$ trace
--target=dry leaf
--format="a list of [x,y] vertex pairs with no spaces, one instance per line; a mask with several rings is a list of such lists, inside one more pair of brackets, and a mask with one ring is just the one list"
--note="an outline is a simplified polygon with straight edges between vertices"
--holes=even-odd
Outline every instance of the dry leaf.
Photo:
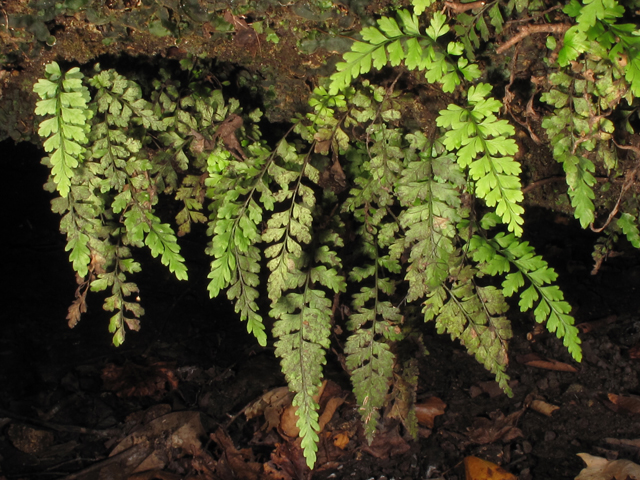
[[263,414],[265,418],[265,423],[260,429],[266,433],[279,426],[282,413],[285,409],[291,405],[294,394],[289,391],[288,386],[273,389],[267,392],[245,408],[245,415],[248,420]]
[[522,436],[522,431],[515,426],[519,418],[525,410],[519,410],[505,417],[503,413],[499,411],[490,413],[490,419],[484,418],[477,418],[474,422],[473,427],[469,429],[468,436],[473,442],[480,444],[489,444],[501,440],[504,442],[508,442],[518,437]]
[[110,457],[118,454],[138,444],[147,443],[153,446],[154,450],[133,471],[138,472],[153,469],[163,469],[168,462],[186,455],[195,455],[203,449],[200,439],[206,433],[201,423],[199,412],[187,411],[169,413],[156,419],[137,429],[119,443],[110,453]]
[[385,459],[393,456],[405,454],[410,448],[410,446],[399,433],[399,428],[396,424],[396,426],[386,431],[378,432],[370,445],[364,444],[362,448],[364,452],[368,453],[377,458]]
[[534,400],[530,403],[529,407],[533,410],[546,416],[552,416],[553,412],[559,409],[561,407],[556,406],[540,400]]
[[276,451],[272,453],[270,463],[278,467],[280,471],[287,474],[291,480],[308,478],[309,469],[303,454],[301,446],[301,439],[297,438],[294,442],[285,442],[277,446]]
[[505,470],[501,467],[493,463],[474,456],[467,456],[464,460],[466,480],[517,480],[517,477]]
[[345,399],[340,397],[333,397],[329,399],[329,400],[323,410],[318,422],[319,423],[320,431],[323,431],[326,425],[332,418],[335,412],[339,406],[343,404]]
[[339,432],[333,436],[333,445],[342,450],[344,450],[348,444],[350,440],[348,433],[344,432]]
[[210,438],[224,451],[217,464],[216,469],[217,478],[221,478],[225,479],[230,478],[248,480],[258,480],[262,478],[261,473],[263,468],[260,463],[253,461],[253,452],[249,449],[238,450],[229,437],[220,427],[215,433],[210,434]]
[[[297,413],[298,406],[288,405],[285,409],[280,418],[279,431],[280,433],[285,435],[290,438],[297,438],[299,434],[299,429],[297,425],[298,418]],[[327,380],[324,380],[317,394],[312,398],[317,404],[319,401],[327,384]]]
[[415,409],[416,415],[419,425],[430,428],[434,428],[434,421],[435,417],[444,414],[447,405],[439,397],[430,397],[425,402],[415,405]]
[[616,460],[610,461],[604,458],[594,456],[584,453],[579,453],[578,456],[580,456],[587,466],[578,475],[574,480],[640,480],[640,466],[628,460]]
[[605,442],[614,445],[630,446],[631,447],[640,448],[640,439],[621,439],[609,438],[605,438]]
[[640,398],[635,396],[623,396],[610,393],[607,396],[610,401],[614,404],[614,410],[619,413],[640,414]]
[[148,366],[143,366],[135,364],[131,362],[127,362],[124,366],[120,367],[113,364],[109,364],[105,366],[101,374],[105,389],[114,392],[121,397],[135,397],[150,396],[158,398],[163,396],[168,390],[172,390],[178,387],[178,379],[174,371],[175,369],[173,364],[166,362],[155,362]]
[[516,356],[517,361],[528,366],[556,371],[572,372],[574,373],[578,371],[575,367],[566,363],[551,359],[548,359],[532,353],[533,354],[521,355]]

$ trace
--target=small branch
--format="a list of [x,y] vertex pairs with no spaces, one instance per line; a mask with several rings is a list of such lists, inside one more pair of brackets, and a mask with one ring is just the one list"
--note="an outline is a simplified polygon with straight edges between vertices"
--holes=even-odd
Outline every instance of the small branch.
[[559,181],[565,181],[566,178],[563,176],[556,176],[552,177],[546,178],[533,182],[522,189],[522,193],[525,194],[534,189],[543,185]]
[[487,3],[483,0],[473,2],[469,3],[462,3],[451,1],[445,1],[445,7],[451,10],[456,13],[461,13],[469,10],[476,9],[483,7]]
[[539,25],[527,25],[519,28],[519,32],[496,50],[496,54],[502,54],[511,47],[531,34],[540,33],[550,33],[563,34],[572,26],[568,24],[541,24]]

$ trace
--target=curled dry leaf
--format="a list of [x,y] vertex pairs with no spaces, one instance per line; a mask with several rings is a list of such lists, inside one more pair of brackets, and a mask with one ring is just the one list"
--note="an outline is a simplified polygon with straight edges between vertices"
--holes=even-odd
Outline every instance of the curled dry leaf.
[[533,400],[528,407],[535,411],[549,417],[557,410],[561,407],[559,407],[540,400]]
[[430,397],[425,402],[415,405],[415,411],[419,425],[430,428],[434,428],[434,421],[435,417],[444,414],[447,404],[437,397]]
[[265,423],[261,428],[262,431],[268,432],[277,427],[280,423],[280,417],[283,411],[290,405],[294,395],[289,390],[287,386],[272,389],[250,404],[245,409],[245,415],[248,420],[264,414],[265,419]]
[[548,370],[569,372],[573,373],[579,371],[574,367],[566,363],[551,359],[548,359],[532,353],[533,354],[521,355],[516,356],[517,361],[522,364],[529,366]]
[[616,460],[610,461],[604,458],[594,456],[584,453],[579,453],[578,456],[580,456],[587,466],[579,474],[574,480],[640,480],[640,466],[635,463],[628,460]]
[[517,480],[517,477],[496,464],[479,458],[474,456],[469,456],[464,458],[465,472],[465,476],[466,480]]

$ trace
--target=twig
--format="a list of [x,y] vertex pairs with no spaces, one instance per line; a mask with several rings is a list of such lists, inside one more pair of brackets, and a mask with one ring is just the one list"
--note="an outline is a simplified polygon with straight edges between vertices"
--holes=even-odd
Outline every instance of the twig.
[[511,47],[531,34],[540,33],[552,33],[561,34],[567,31],[572,26],[568,24],[540,24],[538,25],[526,25],[519,28],[519,32],[496,50],[496,54],[502,54]]
[[[525,194],[536,188],[546,184],[555,182],[560,181],[566,181],[566,176],[554,176],[538,180],[533,182],[522,189],[522,193]],[[596,181],[600,182],[609,181],[608,177],[595,177]]]
[[99,430],[69,425],[63,425],[44,421],[34,418],[25,417],[3,409],[0,409],[0,415],[8,417],[26,423],[43,427],[62,432],[69,432],[87,435],[91,435],[108,438],[122,434],[121,429],[113,429]]
[[[599,233],[605,229],[611,222],[619,210],[619,207],[623,197],[629,189],[635,182],[637,172],[640,165],[637,165],[635,168],[627,173],[617,201],[613,209],[610,213],[606,221],[602,227],[594,228],[593,222],[590,226],[590,228],[594,233]],[[634,146],[622,146],[613,141],[614,144],[619,148],[630,150],[634,152],[640,160],[640,149]]]
[[636,169],[635,169],[627,173],[625,180],[622,187],[617,201],[613,209],[610,213],[606,221],[602,227],[598,228],[594,228],[594,224],[591,222],[590,228],[593,232],[598,233],[602,232],[611,222],[617,213],[618,213],[620,204],[623,198],[627,191],[634,183],[635,178],[636,174]]
[[565,181],[565,176],[553,176],[555,177],[550,177],[533,182],[522,189],[522,193],[525,194],[534,189],[543,185],[559,181]]
[[555,10],[563,8],[563,5],[556,5],[542,12],[539,12],[531,16],[527,16],[522,18],[506,21],[504,25],[508,25],[516,23],[522,23],[530,21],[543,16]]
[[79,472],[66,476],[61,480],[74,480],[85,476],[90,473],[100,470],[109,465],[123,461],[128,465],[132,465],[137,462],[136,466],[142,462],[153,450],[148,441],[135,445],[124,451],[112,456],[105,460],[90,466]]

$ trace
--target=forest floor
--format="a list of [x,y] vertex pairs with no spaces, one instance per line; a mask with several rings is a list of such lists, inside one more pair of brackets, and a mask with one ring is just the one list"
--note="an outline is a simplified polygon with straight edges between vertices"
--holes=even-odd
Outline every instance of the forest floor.
[[[496,388],[491,376],[458,344],[436,334],[429,324],[422,333],[429,354],[417,359],[420,374],[417,395],[421,424],[418,440],[413,440],[398,422],[388,421],[372,446],[363,437],[347,376],[335,351],[328,352],[327,381],[321,402],[323,428],[315,471],[307,471],[292,433],[290,401],[272,348],[258,348],[225,300],[209,301],[206,290],[207,258],[186,238],[185,252],[192,281],[178,284],[151,258],[138,280],[145,312],[140,333],[129,333],[123,347],[113,348],[107,328],[109,313],[102,311],[99,297],[89,302],[89,311],[75,329],[67,329],[65,315],[76,287],[55,216],[48,211],[47,195],[38,189],[46,177],[45,168],[20,160],[7,183],[15,187],[3,191],[5,285],[0,340],[0,478],[13,479],[263,479],[465,479],[464,458],[474,456],[500,465],[520,479],[574,479],[585,465],[577,453],[640,462],[639,397],[640,327],[640,255],[631,249],[605,262],[597,275],[591,275],[594,237],[578,229],[573,220],[558,216],[553,224],[543,223],[542,216],[531,210],[526,219],[533,245],[559,273],[559,281],[580,325],[584,359],[575,364],[555,336],[535,328],[532,318],[513,313],[514,338],[510,344],[512,399]],[[34,154],[36,147],[17,148],[4,143],[6,158]],[[144,461],[149,473],[134,473]]]

